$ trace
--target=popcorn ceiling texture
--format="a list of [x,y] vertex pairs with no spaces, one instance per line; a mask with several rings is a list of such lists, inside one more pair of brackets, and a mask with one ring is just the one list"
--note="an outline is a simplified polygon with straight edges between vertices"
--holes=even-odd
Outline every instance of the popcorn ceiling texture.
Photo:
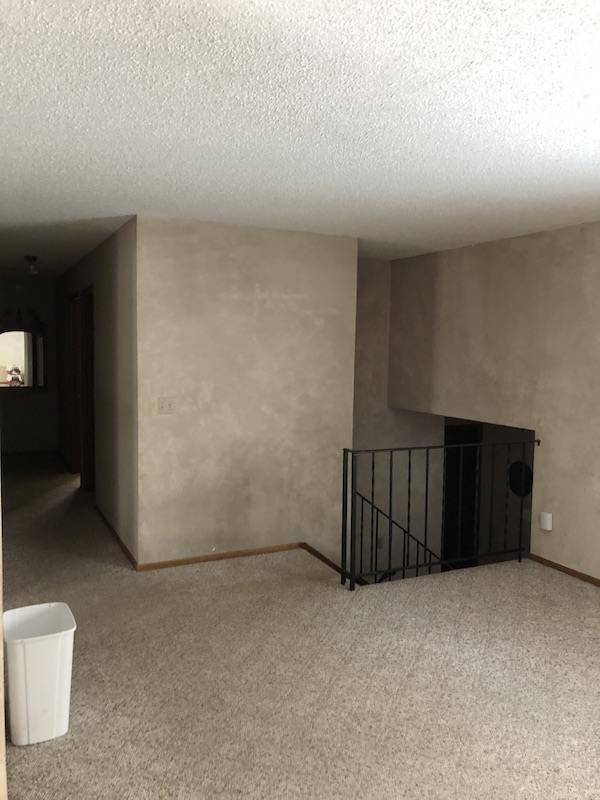
[[442,0],[418,2],[291,0],[141,0],[0,2],[0,34],[2,43],[0,205],[1,265],[6,268],[32,244],[50,266],[62,267],[80,257],[132,214],[193,218],[228,223],[358,236],[363,254],[400,257],[596,219],[600,216],[600,142],[597,131],[600,102],[600,38],[596,0],[494,0]]

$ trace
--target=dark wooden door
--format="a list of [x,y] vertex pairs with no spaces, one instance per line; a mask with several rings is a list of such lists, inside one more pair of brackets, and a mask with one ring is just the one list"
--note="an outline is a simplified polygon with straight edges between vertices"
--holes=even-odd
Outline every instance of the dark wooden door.
[[67,454],[70,472],[79,473],[81,469],[81,328],[80,299],[79,294],[70,296],[68,304],[67,371],[68,433],[68,447]]
[[94,322],[93,290],[91,286],[81,291],[80,299],[81,321],[81,446],[81,488],[85,490],[93,490],[95,486],[95,446],[94,413]]

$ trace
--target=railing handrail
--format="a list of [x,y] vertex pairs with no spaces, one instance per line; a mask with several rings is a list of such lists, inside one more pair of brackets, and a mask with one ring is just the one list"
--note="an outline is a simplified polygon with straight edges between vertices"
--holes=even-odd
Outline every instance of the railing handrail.
[[350,448],[344,448],[344,452],[354,455],[379,453],[402,452],[409,452],[430,450],[444,450],[471,447],[491,447],[521,445],[533,445],[540,446],[542,440],[538,439],[528,439],[508,442],[470,443],[463,444],[439,445],[389,448],[378,448],[354,450]]
[[403,533],[415,542],[421,547],[430,555],[434,557],[439,563],[444,564],[440,556],[439,556],[421,541],[393,519],[375,504],[362,494],[361,492],[357,491],[356,494],[363,500],[373,507],[373,509],[382,515],[394,525],[404,532]]

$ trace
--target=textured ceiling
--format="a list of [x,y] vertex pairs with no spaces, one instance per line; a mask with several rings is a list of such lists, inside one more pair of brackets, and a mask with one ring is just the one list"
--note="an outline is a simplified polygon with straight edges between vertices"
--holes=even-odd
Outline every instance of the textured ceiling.
[[47,267],[63,267],[91,248],[128,215],[140,213],[358,236],[363,254],[394,257],[452,247],[600,218],[600,7],[597,0],[139,0],[0,0],[0,32],[2,48],[0,138],[0,264],[9,265],[33,247]]

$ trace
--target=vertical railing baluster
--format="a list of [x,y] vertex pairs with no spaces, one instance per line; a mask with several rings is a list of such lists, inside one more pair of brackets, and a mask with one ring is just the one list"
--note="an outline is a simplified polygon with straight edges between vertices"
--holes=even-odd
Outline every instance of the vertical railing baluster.
[[458,562],[460,563],[462,544],[462,516],[463,494],[463,473],[464,449],[462,445],[460,447],[459,472],[458,510],[458,517],[457,558]]
[[[531,463],[530,468],[532,472],[531,503],[531,511],[533,504],[533,483],[535,479],[534,469],[535,457],[535,452],[536,446],[539,446],[540,444],[539,440],[534,440],[531,444]],[[531,532],[531,521],[530,523],[530,534]]]
[[526,463],[526,453],[525,451],[526,445],[524,441],[522,446],[521,461],[522,459],[521,480],[520,513],[519,525],[518,562],[522,562],[522,553],[523,547],[522,545],[523,533],[524,483]]
[[347,526],[347,507],[348,499],[347,495],[348,491],[348,450],[346,447],[343,452],[342,499],[342,530],[341,553],[341,568],[342,566],[341,584],[345,585],[346,581],[347,563],[347,537],[348,533]]
[[[376,573],[379,568],[379,548],[375,546],[375,563],[374,567]],[[375,575],[375,583],[377,583],[377,575]]]
[[412,465],[412,450],[408,450],[408,471],[407,494],[407,530],[410,534],[411,526],[411,487]]
[[430,458],[430,451],[428,447],[426,451],[425,472],[425,486],[424,509],[424,539],[423,543],[426,550],[428,544],[428,518],[429,496],[429,480]]
[[357,455],[353,451],[352,456],[351,489],[351,530],[350,553],[350,582],[349,587],[350,591],[354,591],[356,583],[356,517],[357,465]]
[[[389,458],[389,486],[388,509],[388,570],[391,570],[392,566],[392,558],[393,512],[393,451],[390,451]],[[389,577],[391,581],[391,572]]]
[[373,532],[373,526],[375,522],[375,453],[371,453],[371,532]]
[[476,447],[476,472],[475,495],[475,517],[473,523],[473,551],[478,563],[479,563],[479,555],[480,545],[479,541],[480,537],[480,492],[481,466],[482,448],[480,443]]
[[444,446],[443,455],[443,464],[442,487],[442,507],[441,511],[442,515],[441,520],[441,527],[440,550],[439,556],[442,561],[444,558],[445,536],[445,515],[446,493],[446,449]]
[[373,571],[374,565],[374,539],[374,521],[375,499],[375,455],[374,451],[371,455],[371,521],[370,519],[371,525],[370,533],[371,537],[370,546],[370,570]]
[[[369,571],[373,573],[373,564],[374,566],[373,553],[374,544],[373,537],[373,527],[371,524],[371,538],[369,558]],[[371,515],[373,512],[373,506],[371,506]]]
[[505,471],[505,498],[504,521],[503,551],[506,552],[507,548],[508,522],[509,492],[509,479],[510,457],[510,444],[507,444],[506,470]]
[[360,499],[361,512],[360,525],[360,556],[359,558],[360,572],[362,575],[363,569],[363,564],[364,542],[364,499],[362,496]]
[[490,488],[489,526],[488,537],[488,554],[493,553],[493,546],[492,542],[494,523],[493,515],[494,507],[495,483],[495,443],[491,447],[491,465]]
[[[379,523],[380,513],[378,508],[375,515],[375,534],[376,544],[374,558],[374,570],[376,574],[378,570],[378,553],[379,531]],[[377,577],[375,574],[375,582],[377,581]]]
[[[408,494],[407,501],[407,530],[410,535],[411,527],[411,500],[412,478],[412,449],[409,449],[408,454],[408,477],[407,490]],[[407,546],[407,560],[410,561],[410,539],[408,539]],[[405,569],[403,572],[403,578],[405,574]]]
[[419,553],[420,544],[418,540],[417,539],[416,546],[416,577],[420,576],[419,575],[419,571],[420,551]]

